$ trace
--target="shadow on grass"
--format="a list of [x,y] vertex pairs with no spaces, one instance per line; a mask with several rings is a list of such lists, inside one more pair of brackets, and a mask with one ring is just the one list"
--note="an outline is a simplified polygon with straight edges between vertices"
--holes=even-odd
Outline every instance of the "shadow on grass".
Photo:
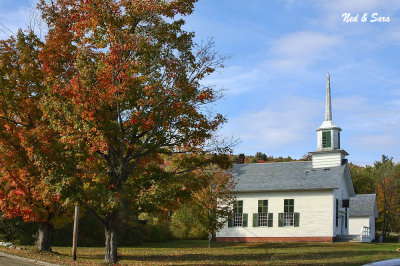
[[[252,243],[232,242],[213,242],[213,248],[222,248],[226,247],[231,248],[261,249],[280,248],[303,248],[304,246],[311,247],[321,247],[321,243],[312,243],[296,242],[290,243],[286,242],[278,243],[272,243],[256,242]],[[156,243],[145,243],[137,246],[129,247],[130,248],[135,248],[139,249],[144,248],[155,249],[164,248],[162,249],[189,248],[208,248],[208,242],[204,240],[179,240],[177,241],[172,241]],[[326,246],[328,246],[333,243],[326,243]]]
[[[238,242],[214,242],[212,247],[218,248],[222,248],[226,247],[230,248],[263,249],[270,249],[277,248],[281,249],[300,248],[326,248],[324,247],[330,248],[332,247],[339,248],[342,246],[350,247],[349,246],[356,248],[362,245],[369,245],[366,243],[357,243],[339,242],[328,243],[300,242],[271,242],[267,243],[263,242],[246,243]],[[140,249],[144,248],[155,249],[164,248],[162,249],[189,248],[208,248],[208,242],[204,240],[175,240],[173,241],[164,242],[156,243],[145,243],[137,246],[129,247],[130,248],[135,248]]]
[[[208,261],[233,263],[238,262],[252,262],[250,261],[258,262],[281,263],[291,263],[300,264],[304,261],[309,264],[337,265],[338,263],[346,265],[358,265],[369,262],[377,255],[385,255],[378,251],[374,252],[366,251],[345,251],[342,250],[338,251],[329,252],[302,253],[297,254],[289,253],[280,253],[242,254],[194,254],[160,255],[156,254],[152,255],[124,255],[120,256],[120,260],[125,260],[141,262],[148,262],[152,261],[163,262],[174,262],[178,263],[191,262],[198,262],[202,264]],[[336,259],[338,258],[348,258],[351,262],[342,261],[338,262],[331,262],[332,259]],[[359,260],[354,261],[354,257],[359,257]],[[390,256],[392,254],[386,254]]]

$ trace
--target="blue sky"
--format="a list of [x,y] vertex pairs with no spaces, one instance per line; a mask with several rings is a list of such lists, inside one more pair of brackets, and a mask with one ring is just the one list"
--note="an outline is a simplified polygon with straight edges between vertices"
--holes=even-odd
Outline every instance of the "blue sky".
[[[394,157],[395,161],[400,161],[400,1],[392,0],[304,0],[300,1],[288,0],[200,0],[196,5],[194,14],[187,18],[186,30],[195,32],[197,42],[213,37],[219,53],[232,56],[226,63],[226,67],[209,78],[204,82],[225,89],[225,97],[214,106],[215,110],[222,113],[228,118],[228,122],[219,134],[226,136],[233,136],[242,140],[234,152],[252,155],[259,151],[275,156],[290,156],[298,158],[310,151],[316,150],[316,129],[323,122],[327,71],[331,74],[333,121],[342,128],[341,145],[349,154],[348,160],[359,165],[371,164],[383,154]],[[0,0],[0,22],[15,33],[19,27],[26,28],[29,22],[30,13],[36,1],[18,1]],[[358,23],[344,23],[341,15],[346,12],[358,17]],[[390,22],[370,22],[373,13],[390,18]],[[367,13],[367,22],[360,22],[363,13]],[[8,37],[0,30],[0,38]],[[7,32],[5,28],[0,25],[0,29]]]

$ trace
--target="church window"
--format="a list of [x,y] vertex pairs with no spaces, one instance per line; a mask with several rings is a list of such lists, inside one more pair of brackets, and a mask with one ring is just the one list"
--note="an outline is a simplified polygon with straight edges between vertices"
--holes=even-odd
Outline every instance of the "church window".
[[284,210],[285,214],[287,212],[294,212],[294,199],[285,199],[284,202]]
[[258,200],[258,213],[268,213],[268,200]]
[[243,201],[241,200],[239,201],[234,201],[233,206],[233,212],[236,213],[243,213]]
[[322,134],[322,147],[325,148],[330,148],[331,146],[331,131],[323,131]]
[[243,201],[241,200],[237,201],[234,201],[233,206],[233,217],[228,220],[228,227],[247,227],[248,219],[248,214],[243,213]]
[[258,213],[253,213],[253,227],[261,226],[272,227],[273,227],[273,215],[272,213],[268,213],[268,200],[258,200]]
[[294,224],[294,199],[285,199],[284,202],[284,226],[293,226]]
[[294,199],[284,199],[284,212],[278,214],[278,225],[279,227],[283,227],[290,226],[299,227],[299,225],[300,213],[294,212]]

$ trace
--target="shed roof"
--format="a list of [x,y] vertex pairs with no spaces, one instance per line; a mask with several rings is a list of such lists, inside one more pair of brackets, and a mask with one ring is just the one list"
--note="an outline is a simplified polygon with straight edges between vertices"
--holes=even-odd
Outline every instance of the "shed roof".
[[339,188],[342,177],[344,176],[346,165],[326,168],[312,168],[312,162],[308,161],[298,161],[296,162],[268,163],[239,164],[233,165],[233,176],[237,184],[235,190],[239,192],[276,191],[305,190],[322,190]]
[[350,217],[372,216],[373,216],[377,217],[376,194],[358,194],[354,196],[356,197],[350,197]]

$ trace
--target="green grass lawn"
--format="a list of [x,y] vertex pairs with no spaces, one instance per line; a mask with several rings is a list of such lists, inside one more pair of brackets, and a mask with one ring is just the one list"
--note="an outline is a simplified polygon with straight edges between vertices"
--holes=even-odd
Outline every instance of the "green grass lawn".
[[[217,243],[214,248],[208,249],[206,241],[188,240],[190,241],[174,241],[159,243],[149,243],[134,247],[119,247],[119,264],[124,265],[213,265],[219,265],[223,264],[236,265],[308,265],[312,264],[335,265],[341,264],[348,265],[361,265],[373,261],[400,258],[399,243],[375,243],[371,244],[361,243],[245,243]],[[104,255],[104,248],[96,247],[79,247],[77,263],[73,263],[71,259],[71,247],[53,247],[54,253],[40,253],[30,249],[24,251],[1,248],[1,251],[45,261],[67,265],[97,265],[102,264]]]

